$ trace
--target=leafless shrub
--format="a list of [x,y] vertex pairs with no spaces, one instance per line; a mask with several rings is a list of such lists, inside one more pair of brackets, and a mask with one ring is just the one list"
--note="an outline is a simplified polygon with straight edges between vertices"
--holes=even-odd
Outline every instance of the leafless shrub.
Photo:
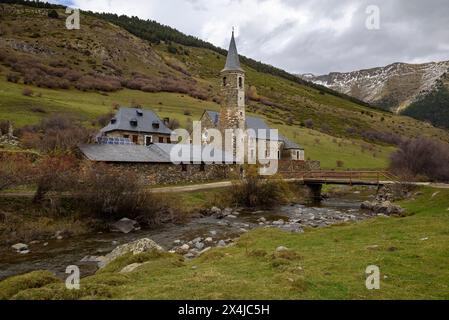
[[30,182],[33,175],[33,170],[32,163],[28,160],[23,159],[19,158],[14,158],[10,159],[2,159],[0,162],[0,191],[9,188],[26,184],[26,183]]
[[94,131],[85,128],[66,115],[56,114],[48,118],[43,119],[38,125],[22,127],[18,134],[24,147],[40,150],[45,153],[53,153],[57,152],[62,153],[71,153],[79,144],[91,142]]
[[180,128],[180,124],[179,120],[175,119],[170,119],[168,122],[167,127],[172,130],[174,130]]
[[390,167],[392,171],[399,175],[406,176],[425,176],[429,179],[435,181],[449,181],[449,144],[439,142],[426,138],[419,138],[417,139],[403,141],[399,146],[399,150],[392,154]]
[[344,166],[344,162],[342,160],[338,160],[337,159],[336,164],[338,168],[343,168]]
[[305,128],[306,127],[310,129],[313,129],[314,125],[314,123],[312,119],[308,119],[304,121]]
[[255,166],[247,167],[246,173],[246,177],[233,183],[233,187],[230,194],[232,203],[233,202],[237,205],[241,205],[251,207],[272,207],[282,203],[286,200],[286,196],[289,192],[287,184],[281,180],[273,179],[267,179],[263,178],[258,174],[258,170]]
[[20,79],[20,75],[16,73],[8,73],[6,77],[7,81],[10,82],[14,83],[18,83]]
[[22,91],[22,95],[30,97],[33,96],[33,90],[30,88],[24,88]]
[[82,181],[80,197],[81,195],[83,205],[87,211],[101,218],[108,219],[116,219],[125,216],[131,218],[136,218],[140,216],[149,216],[153,215],[157,206],[152,199],[152,194],[145,190],[140,178],[137,174],[131,171],[115,170],[107,165],[96,165],[89,168],[83,177]]
[[388,144],[394,145],[398,145],[403,141],[402,137],[396,134],[387,132],[382,132],[371,130],[367,130],[369,131],[364,131],[359,134],[364,138],[364,139],[375,142],[379,141]]
[[53,192],[59,193],[64,192],[72,190],[71,189],[77,181],[77,161],[75,158],[68,156],[49,156],[42,159],[39,163],[36,172],[36,180],[37,188],[33,200],[34,203],[41,203],[45,198],[48,193]]
[[108,125],[113,117],[114,117],[114,113],[110,112],[109,113],[102,115],[98,116],[94,122],[93,121],[93,125],[96,125],[104,127]]

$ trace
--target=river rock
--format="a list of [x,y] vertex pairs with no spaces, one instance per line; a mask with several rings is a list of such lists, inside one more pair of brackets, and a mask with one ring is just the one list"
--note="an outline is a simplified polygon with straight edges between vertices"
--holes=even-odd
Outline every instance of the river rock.
[[193,245],[194,244],[201,242],[203,239],[200,237],[198,237],[196,238],[191,241]]
[[199,250],[205,249],[203,248],[205,247],[204,243],[200,242],[196,242],[198,243],[195,243],[195,247]]
[[176,252],[182,254],[184,254],[188,252],[190,248],[191,247],[187,244],[185,244],[181,246],[176,249]]
[[219,247],[225,247],[226,246],[226,242],[224,240],[220,240],[217,245]]
[[133,272],[136,269],[144,264],[145,263],[134,263],[124,267],[120,272],[120,273],[124,274]]
[[237,219],[237,216],[233,215],[234,214],[230,214],[226,216],[226,218],[233,219]]
[[19,253],[28,251],[27,253],[29,252],[28,249],[28,245],[22,243],[18,243],[16,244],[11,246],[11,248],[18,252]]
[[199,255],[201,255],[207,252],[213,248],[210,247],[208,247],[199,252]]
[[279,252],[288,251],[288,248],[284,246],[279,246],[276,250],[276,252]]
[[134,255],[140,254],[156,250],[159,251],[163,251],[164,249],[152,240],[147,238],[145,238],[126,244],[117,247],[110,253],[105,256],[103,261],[100,262],[99,265],[100,268],[104,268],[106,266],[112,261],[128,253],[132,253]]
[[209,237],[205,239],[205,242],[208,243],[212,243],[213,242],[213,238],[211,237]]
[[262,217],[258,219],[258,222],[263,222],[264,223],[268,220],[264,217]]
[[273,225],[278,225],[278,226],[286,224],[285,223],[285,221],[281,219],[280,220],[272,222]]
[[181,240],[176,240],[175,239],[174,244],[179,245],[181,244]]
[[296,223],[291,223],[293,224],[287,224],[283,226],[280,226],[279,229],[287,232],[298,233],[303,233],[304,231],[301,225]]
[[99,263],[103,261],[104,261],[104,257],[98,256],[85,256],[84,258],[80,260],[80,262],[85,263],[90,263],[94,262],[95,263]]
[[137,221],[126,218],[124,218],[120,220],[111,225],[111,231],[116,232],[121,232],[127,234],[133,231],[138,230],[140,229],[139,225]]

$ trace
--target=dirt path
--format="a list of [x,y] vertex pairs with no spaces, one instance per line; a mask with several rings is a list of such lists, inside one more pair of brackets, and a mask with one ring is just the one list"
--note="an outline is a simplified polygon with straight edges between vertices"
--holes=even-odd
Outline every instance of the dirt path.
[[[209,183],[181,186],[158,187],[150,189],[152,193],[170,193],[191,192],[195,191],[212,189],[223,188],[232,186],[232,181],[224,181],[220,182]],[[0,193],[0,197],[5,197],[18,198],[22,197],[26,198],[30,198],[34,196],[34,192],[30,191],[24,192]],[[412,184],[418,186],[425,186],[434,188],[439,189],[449,189],[449,184],[424,182],[416,183],[411,183]],[[293,181],[296,179],[286,179],[286,181]]]

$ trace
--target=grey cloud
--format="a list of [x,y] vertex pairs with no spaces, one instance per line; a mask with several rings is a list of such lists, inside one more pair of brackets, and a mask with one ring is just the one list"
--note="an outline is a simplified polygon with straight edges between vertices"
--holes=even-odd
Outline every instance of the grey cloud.
[[[395,62],[425,62],[433,60],[449,60],[449,5],[447,0],[259,0],[169,0],[129,0],[131,6],[137,4],[143,8],[151,3],[153,10],[140,18],[146,19],[150,18],[172,26],[184,32],[212,41],[217,45],[227,49],[231,26],[237,26],[239,31],[237,40],[240,53],[295,73],[303,73],[310,72],[320,74],[336,71],[350,71],[359,69],[385,65]],[[381,29],[373,31],[365,28],[367,15],[365,11],[368,5],[376,5],[380,7],[381,21]],[[352,18],[347,24],[347,28],[335,31],[331,22],[340,21],[349,11],[354,10]],[[115,0],[94,3],[105,3],[104,11],[127,11],[123,7],[119,9],[110,4]],[[291,12],[308,14],[309,20],[305,23],[297,20]],[[73,0],[81,5],[89,6],[90,0]],[[268,9],[267,7],[276,5],[283,10]]]

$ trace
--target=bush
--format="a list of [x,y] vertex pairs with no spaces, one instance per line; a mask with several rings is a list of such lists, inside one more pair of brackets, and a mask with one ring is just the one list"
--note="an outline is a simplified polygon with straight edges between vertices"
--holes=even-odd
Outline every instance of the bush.
[[80,188],[83,205],[88,212],[101,218],[110,219],[116,219],[125,217],[132,218],[136,218],[140,216],[150,217],[155,215],[153,211],[155,207],[151,193],[145,190],[143,183],[138,175],[131,171],[115,170],[111,167],[107,165],[95,165],[88,169],[82,180],[84,181]]
[[419,139],[407,140],[399,144],[399,149],[391,155],[391,163],[390,167],[393,172],[404,177],[413,176],[424,176],[434,181],[449,181],[449,144],[439,142],[426,138],[417,138]]
[[33,170],[31,162],[24,159],[16,158],[18,159],[12,158],[14,159],[2,159],[0,162],[0,191],[9,188],[26,184],[30,182],[33,176]]
[[48,17],[52,19],[58,19],[59,17],[59,16],[56,10],[53,9],[48,12]]
[[342,160],[338,160],[337,159],[336,164],[338,168],[343,168],[344,166],[344,162]]
[[172,130],[174,130],[180,128],[180,122],[176,119],[170,119],[168,122],[167,127]]
[[313,129],[314,125],[314,123],[312,119],[308,119],[304,121],[304,126],[310,129]]
[[246,177],[233,183],[233,187],[231,191],[231,201],[238,205],[250,207],[271,207],[285,202],[289,193],[288,185],[281,180],[273,178],[264,178],[258,174],[258,167],[252,166],[247,168],[246,173]]
[[59,156],[57,157],[53,156],[43,158],[39,163],[36,172],[36,180],[37,188],[33,200],[34,203],[41,203],[50,192],[54,192],[58,194],[64,192],[71,191],[78,180],[77,178],[78,166],[78,162],[75,158],[68,156]]
[[90,142],[94,133],[93,129],[86,129],[80,124],[76,122],[71,118],[62,114],[56,114],[44,119],[37,125],[31,126],[27,126],[21,129],[18,134],[21,138],[23,146],[41,151],[45,153],[53,153],[57,152],[64,153],[71,153],[75,147],[81,144]]
[[26,96],[30,97],[33,96],[33,90],[29,88],[24,88],[22,92],[23,95]]
[[18,83],[19,79],[20,79],[20,75],[19,75],[15,73],[10,73],[8,74],[7,74],[6,78],[8,82],[17,83]]
[[114,113],[111,112],[106,114],[98,116],[94,122],[93,124],[96,125],[100,125],[98,126],[104,127],[108,125],[113,117],[114,117]]

